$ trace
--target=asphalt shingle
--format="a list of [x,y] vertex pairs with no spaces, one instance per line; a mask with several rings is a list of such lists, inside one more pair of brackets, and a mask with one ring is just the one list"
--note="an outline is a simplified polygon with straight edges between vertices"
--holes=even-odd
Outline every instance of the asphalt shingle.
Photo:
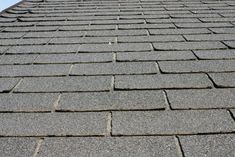
[[117,53],[117,60],[120,61],[148,61],[165,60],[191,60],[196,59],[196,56],[190,51],[154,51],[150,52],[131,52],[121,53]]
[[1,138],[0,141],[0,152],[1,156],[8,157],[16,156],[19,157],[31,157],[33,154],[36,148],[37,144],[37,140],[33,138]]
[[9,91],[15,87],[16,85],[20,80],[21,79],[15,78],[0,78],[0,91],[3,92]]
[[84,91],[109,91],[111,88],[111,77],[107,76],[91,76],[87,77],[48,77],[28,78],[24,78],[22,82],[20,84],[15,90],[17,92],[55,92]]
[[128,74],[152,74],[157,73],[157,71],[156,64],[154,63],[98,63],[94,64],[78,64],[74,65],[71,71],[71,75],[112,75],[123,74],[121,75]]
[[235,122],[225,110],[220,111],[214,110],[208,111],[167,111],[163,112],[159,111],[145,112],[113,112],[112,131],[113,135],[160,135],[181,134],[189,134],[208,133],[231,132],[235,131]]
[[167,95],[172,108],[175,109],[199,109],[218,108],[231,108],[235,107],[235,90],[233,89],[205,89],[201,90],[179,90],[181,91],[172,90],[167,91]]
[[55,138],[51,139],[47,138],[42,145],[38,155],[40,157],[46,156],[51,157],[58,156],[56,157],[69,156],[99,156],[106,157],[111,156],[115,157],[124,156],[134,157],[151,156],[177,156],[177,150],[174,140],[174,138],[170,137],[117,137],[109,138],[91,137],[86,138],[69,138],[65,139],[59,138]]
[[0,124],[1,128],[0,133],[1,136],[49,136],[49,135],[53,136],[58,135],[56,136],[77,135],[105,135],[107,131],[106,128],[107,128],[108,114],[106,113],[17,113],[13,114],[9,113],[0,113],[1,120]]
[[109,93],[111,92],[105,93],[107,92],[97,93],[86,93],[70,94],[72,93],[66,94],[62,94],[61,98],[57,107],[57,110],[65,110],[78,111],[111,110],[134,110],[149,109],[147,110],[154,109],[164,109],[166,106],[163,92],[161,91],[117,91]]
[[0,111],[13,111],[17,112],[24,111],[22,112],[28,111],[26,112],[33,111],[49,111],[53,110],[53,106],[56,101],[58,97],[58,94],[43,94],[39,93],[41,94],[0,94]]
[[111,53],[81,53],[79,54],[52,54],[46,55],[48,54],[43,55],[39,55],[35,61],[35,63],[43,64],[50,63],[85,63],[89,63],[106,62],[112,62],[113,60],[113,54]]
[[207,61],[209,60],[204,60],[202,61],[163,61],[159,62],[160,69],[165,73],[185,73],[204,72],[234,72],[235,70],[235,61],[231,60],[224,60],[226,61],[218,60],[213,60]]
[[166,75],[153,75],[125,76],[116,76],[115,79],[115,88],[118,89],[166,89],[179,88],[177,89],[184,88],[210,88],[211,84],[209,80],[206,75],[202,74],[177,74],[173,75],[170,74]]
[[100,0],[96,1],[56,0],[24,0],[18,4],[0,13],[0,137],[0,156],[30,156],[34,157],[43,156],[92,156],[96,157],[105,156],[146,156],[150,157],[167,156],[191,157],[196,156],[234,156],[235,114],[235,66],[234,62],[235,56],[235,4],[233,0],[207,1],[196,0],[190,1],[168,0]]
[[234,156],[235,152],[234,148],[235,146],[235,137],[233,134],[229,134],[227,135],[204,135],[190,136],[180,137],[181,145],[182,143],[182,148],[186,157],[195,156],[195,157],[206,156],[220,157],[221,156]]
[[13,47],[6,52],[6,53],[13,54],[28,54],[33,53],[31,54],[50,53],[74,53],[78,51],[79,45],[45,45],[43,46],[19,46]]

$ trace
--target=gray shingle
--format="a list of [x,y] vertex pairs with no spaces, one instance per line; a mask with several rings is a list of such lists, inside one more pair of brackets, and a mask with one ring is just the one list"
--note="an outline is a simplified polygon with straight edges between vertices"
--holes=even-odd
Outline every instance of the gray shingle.
[[0,66],[0,76],[10,77],[17,76],[56,76],[67,75],[69,72],[69,68],[70,70],[71,65],[53,64],[55,65],[8,65]]
[[154,43],[153,45],[156,50],[196,50],[213,49],[219,49],[226,48],[226,46],[219,42],[171,42],[167,43]]
[[81,53],[76,55],[74,54],[57,54],[43,55],[39,55],[39,56],[35,61],[35,63],[84,63],[93,62],[91,63],[100,62],[112,62],[113,60],[113,54],[111,53]]
[[235,87],[235,73],[213,73],[215,74],[211,73],[213,74],[208,74],[210,75],[212,79],[218,87]]
[[188,41],[218,41],[231,40],[235,40],[235,35],[233,34],[202,34],[198,35],[184,35],[184,36],[187,40]]
[[1,156],[7,157],[11,157],[15,156],[20,157],[31,157],[35,150],[37,145],[37,140],[33,138],[1,138],[0,141],[0,152]]
[[163,36],[133,36],[123,37],[119,37],[118,36],[117,41],[121,43],[137,42],[142,42],[140,43],[147,42],[163,42],[178,41],[185,41],[183,37],[182,36],[172,35],[165,35]]
[[235,46],[235,41],[226,41],[224,42],[229,48],[233,48],[234,50]]
[[0,39],[0,45],[7,46],[11,46],[15,45],[13,46],[20,45],[41,45],[45,44],[49,42],[50,38],[40,38],[36,39]]
[[41,26],[43,27],[36,26],[38,27],[6,27],[5,31],[12,32],[32,32],[36,31],[34,32],[41,31],[56,31],[58,27],[59,26],[52,26],[48,27],[50,26],[45,27]]
[[56,32],[56,31],[54,32],[32,32],[28,33],[23,37],[26,38],[35,38],[50,37],[82,37],[85,33],[86,32],[76,31],[60,31]]
[[221,34],[222,33],[226,34],[225,33],[231,34],[230,33],[232,33],[232,34],[235,33],[235,28],[233,27],[229,28],[210,28],[210,30],[211,30],[215,33]]
[[108,45],[110,43],[114,43],[115,41],[115,37],[87,37],[81,38],[77,37],[79,38],[55,38],[50,41],[50,43],[57,44],[77,44],[75,43],[84,44],[102,44],[106,43]]
[[150,157],[159,156],[177,156],[177,150],[176,146],[172,137],[111,137],[113,138],[107,137],[104,138],[100,137],[88,137],[86,138],[47,138],[42,145],[39,152],[38,156],[41,157],[46,156],[51,157],[55,156],[59,157],[66,156],[88,156],[99,157],[97,156],[108,157],[110,156],[115,157],[122,157],[126,156],[131,157],[139,157],[146,156]]
[[0,113],[0,119],[1,117],[0,125],[1,129],[0,131],[0,135],[9,136],[45,136],[54,135],[58,136],[73,135],[103,135],[106,133],[108,113],[92,113],[13,113],[15,114],[7,113]]
[[37,23],[37,26],[46,26],[44,27],[51,26],[71,26],[82,25],[86,25],[88,26],[90,22],[91,21],[45,21]]
[[165,89],[172,88],[207,88],[211,87],[211,83],[210,82],[206,75],[202,74],[166,74],[164,75],[149,75],[129,76],[116,76],[115,79],[115,88],[118,89],[160,89],[167,88]]
[[105,44],[85,44],[80,46],[79,52],[114,52],[112,51],[117,52],[140,51],[150,51],[152,49],[150,44],[146,43],[125,43],[121,44],[111,44],[113,45]]
[[176,27],[172,24],[168,23],[169,24],[143,24],[127,25],[118,25],[118,28],[122,30],[135,29],[153,29],[168,28],[172,28]]
[[157,35],[168,35],[173,34],[171,35],[175,34],[174,35],[191,34],[207,34],[212,33],[207,29],[203,29],[205,28],[200,29],[194,28],[196,29],[151,29],[149,30],[150,34]]
[[0,35],[0,39],[9,39],[20,38],[26,33],[5,33],[1,32]]
[[0,59],[0,64],[28,64],[33,63],[34,59],[38,56],[36,55],[3,55],[5,56],[1,56]]
[[171,90],[167,91],[168,98],[172,108],[175,109],[200,109],[205,108],[203,109],[214,108],[230,108],[235,107],[235,90],[233,89],[206,89],[202,90]]
[[10,53],[17,54],[23,54],[34,53],[32,54],[39,53],[67,53],[72,52],[74,53],[78,51],[79,45],[42,45],[44,46],[40,45],[42,46],[17,46],[13,47],[6,52],[7,53],[12,54]]
[[110,110],[126,110],[157,109],[161,109],[165,108],[165,101],[164,96],[162,91],[113,91],[115,92],[102,93],[104,92],[98,93],[89,93],[67,94],[62,94],[57,110],[64,110],[79,111]]
[[112,130],[114,135],[153,135],[157,134],[161,135],[176,134],[189,134],[206,133],[231,132],[235,130],[235,123],[227,111],[223,110],[202,110],[200,111],[163,111],[165,112],[157,111],[148,112],[144,111],[140,112],[141,111],[135,112],[113,112]]
[[146,19],[147,23],[152,23],[156,24],[160,23],[158,24],[165,23],[193,23],[200,22],[198,19],[194,18],[188,18],[190,19],[184,18],[174,18],[176,19],[172,18],[168,18],[170,19]]
[[211,22],[213,23],[192,23],[194,24],[188,23],[179,23],[177,24],[176,22],[176,26],[179,28],[209,28],[224,27],[233,27],[233,25],[229,23],[215,23]]
[[5,52],[9,47],[5,46],[0,46],[0,54]]
[[227,49],[225,50],[202,50],[194,51],[195,54],[201,59],[234,59],[235,57],[235,50],[229,49],[231,50]]
[[18,83],[20,79],[16,78],[0,78],[0,92],[5,92],[9,91]]
[[102,75],[121,74],[150,74],[157,73],[157,71],[156,64],[154,63],[98,63],[94,64],[77,64],[73,66],[71,73],[71,75]]
[[225,17],[221,18],[198,18],[203,22],[235,22],[235,18],[234,17],[230,17],[224,18]]
[[59,30],[72,31],[81,31],[96,30],[115,30],[116,26],[114,25],[91,25],[87,26],[63,26],[59,28]]
[[100,20],[98,21],[91,21],[91,25],[109,25],[109,24],[113,25],[118,24],[144,24],[144,20]]
[[151,52],[140,52],[136,53],[132,52],[122,53],[117,53],[117,60],[120,61],[147,61],[164,60],[189,60],[196,59],[196,58],[191,51],[155,51]]
[[50,111],[53,109],[53,105],[56,100],[58,96],[58,94],[0,94],[0,111],[18,111],[16,112],[23,111]]
[[89,77],[50,77],[44,78],[46,77],[30,78],[25,78],[15,90],[15,91],[20,92],[55,92],[82,91],[106,91],[110,90],[111,86],[111,77],[105,76],[106,77],[102,76],[99,77],[95,76],[91,76]]
[[225,135],[206,135],[188,136],[184,136],[180,137],[180,141],[182,146],[182,148],[186,157],[195,156],[193,157],[210,156],[216,157],[227,156],[234,156],[235,152],[234,147],[235,149],[235,138],[234,134],[229,134]]
[[235,61],[231,60],[203,60],[199,61],[163,61],[159,62],[160,69],[165,73],[183,73],[202,72],[235,72]]
[[105,31],[88,31],[86,34],[86,36],[90,37],[105,36],[132,36],[143,35],[147,35],[147,31],[145,30],[107,30]]

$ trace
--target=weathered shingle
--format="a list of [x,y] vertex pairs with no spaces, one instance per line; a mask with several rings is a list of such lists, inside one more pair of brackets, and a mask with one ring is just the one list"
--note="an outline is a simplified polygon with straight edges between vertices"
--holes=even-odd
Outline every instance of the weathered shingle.
[[23,157],[85,156],[99,157],[104,156],[136,157],[177,156],[181,157],[204,156],[234,156],[235,106],[235,50],[235,4],[233,0],[207,1],[196,0],[190,1],[166,0],[94,0],[90,1],[62,0],[25,0],[1,13],[0,20],[0,145],[0,156],[9,157],[16,156]]

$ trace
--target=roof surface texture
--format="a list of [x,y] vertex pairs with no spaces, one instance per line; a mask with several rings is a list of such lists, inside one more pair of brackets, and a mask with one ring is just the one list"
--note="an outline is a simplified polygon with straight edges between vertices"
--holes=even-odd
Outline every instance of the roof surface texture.
[[63,157],[67,156],[84,157],[235,157],[235,0],[229,0],[85,0],[81,1],[73,0],[26,0],[16,6],[1,13],[0,22],[0,150],[0,157]]

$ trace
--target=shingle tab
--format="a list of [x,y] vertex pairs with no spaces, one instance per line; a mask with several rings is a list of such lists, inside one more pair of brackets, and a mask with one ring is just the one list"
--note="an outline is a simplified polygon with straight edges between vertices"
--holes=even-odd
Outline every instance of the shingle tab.
[[31,54],[39,53],[37,54],[42,53],[70,53],[68,52],[72,53],[72,52],[74,53],[78,51],[79,45],[46,45],[42,46],[17,46],[10,49],[5,53],[14,54],[26,54],[33,53]]
[[98,63],[94,64],[77,64],[73,66],[71,73],[71,75],[100,75],[125,74],[150,74],[157,73],[157,71],[156,64],[154,63]]
[[164,96],[162,91],[113,91],[115,92],[103,93],[89,93],[67,94],[62,94],[59,104],[57,108],[59,110],[83,111],[106,110],[131,110],[152,109],[162,109],[166,107]]
[[53,106],[58,97],[58,94],[0,94],[0,111],[18,111],[16,112],[25,111],[51,111],[53,108]]
[[235,72],[235,61],[231,60],[224,60],[226,61],[220,60],[213,60],[208,61],[204,60],[202,61],[163,61],[159,62],[160,70],[161,68],[162,72],[169,73],[185,73],[202,72]]
[[5,92],[9,91],[14,88],[16,84],[21,80],[17,78],[0,78],[0,92]]
[[134,42],[143,42],[141,43],[146,42],[165,42],[180,41],[185,41],[183,37],[181,36],[174,35],[170,36],[172,35],[166,36],[168,35],[161,36],[157,35],[159,36],[133,36],[123,37],[119,37],[118,36],[117,41],[121,43]]
[[214,82],[215,82],[216,86],[221,87],[235,87],[235,73],[219,73],[213,74],[214,73],[210,74],[209,74]]
[[235,50],[229,49],[225,49],[227,50],[198,50],[193,52],[201,59],[234,59],[235,57]]
[[166,75],[153,75],[125,76],[116,76],[115,79],[115,88],[118,89],[155,89],[182,88],[210,88],[211,84],[209,80],[206,75],[202,74],[170,74]]
[[206,135],[188,136],[184,136],[180,137],[180,141],[182,145],[182,148],[184,152],[185,156],[193,156],[197,157],[204,156],[211,156],[215,157],[226,156],[234,156],[235,152],[234,148],[235,146],[235,138],[234,134],[230,134],[226,135]]
[[113,128],[112,130],[114,135],[153,135],[160,134],[158,135],[181,134],[191,134],[206,133],[231,132],[235,130],[235,123],[228,113],[224,110],[220,111],[214,110],[208,111],[167,111],[163,112],[159,111],[145,112],[113,112],[113,119],[112,124]]
[[[88,137],[86,138],[65,138],[67,139],[59,138],[45,139],[45,140],[40,149],[38,155],[39,157],[48,156],[52,157],[53,156],[61,157],[64,156],[99,156],[106,157],[110,156],[117,157],[121,156],[138,157],[147,156],[151,157],[156,156],[177,156],[176,146],[172,137],[114,137],[110,138],[110,137],[105,138],[95,137]],[[66,151],[72,148],[74,149],[71,151]]]
[[55,92],[82,91],[109,91],[111,87],[111,77],[105,76],[98,76],[100,77],[95,76],[91,76],[89,77],[48,77],[28,78],[24,78],[22,82],[20,84],[15,90],[17,92]]
[[137,53],[131,52],[121,53],[117,53],[117,60],[120,61],[148,61],[165,60],[191,60],[196,59],[196,58],[191,51],[154,51],[150,52],[135,52]]
[[153,45],[156,50],[196,50],[213,49],[219,49],[226,48],[226,46],[219,42],[171,42],[167,43],[154,43]]
[[113,45],[105,44],[85,44],[80,46],[79,52],[111,52],[115,51],[116,52],[139,51],[148,51],[152,50],[151,45],[147,43],[123,43],[121,44],[111,44]]
[[38,55],[3,55],[5,56],[1,56],[0,59],[0,64],[11,64],[9,65],[14,64],[29,64],[33,63],[37,56]]
[[151,35],[175,35],[190,34],[207,34],[212,33],[207,29],[203,28],[199,29],[195,28],[196,29],[150,29],[149,31]]
[[111,53],[81,53],[79,54],[61,54],[39,55],[35,61],[35,63],[88,63],[105,62],[112,62],[113,60],[113,54]]
[[230,48],[234,49],[235,47],[235,41],[225,41],[224,43]]
[[7,113],[0,113],[1,120],[0,125],[1,128],[0,133],[1,136],[44,136],[55,135],[59,136],[72,135],[102,135],[106,134],[107,122],[107,113],[13,113],[15,114]]
[[10,77],[17,76],[58,76],[67,75],[69,74],[69,70],[71,65],[53,64],[55,65],[8,65],[0,66],[0,76]]
[[216,108],[231,108],[235,107],[235,90],[233,89],[205,89],[201,90],[171,90],[167,91],[167,95],[172,108],[175,109],[206,109],[211,108],[209,109]]
[[184,36],[187,40],[188,41],[220,41],[231,40],[235,40],[235,35],[233,34],[208,34],[204,35],[206,34],[202,34],[200,35],[184,35]]
[[37,139],[33,138],[1,138],[0,141],[0,152],[1,156],[8,157],[16,156],[19,157],[31,157],[35,150],[37,145]]
[[105,31],[87,31],[86,36],[90,37],[105,36],[132,36],[143,35],[147,35],[147,31],[145,30],[112,30],[108,31],[109,30]]

